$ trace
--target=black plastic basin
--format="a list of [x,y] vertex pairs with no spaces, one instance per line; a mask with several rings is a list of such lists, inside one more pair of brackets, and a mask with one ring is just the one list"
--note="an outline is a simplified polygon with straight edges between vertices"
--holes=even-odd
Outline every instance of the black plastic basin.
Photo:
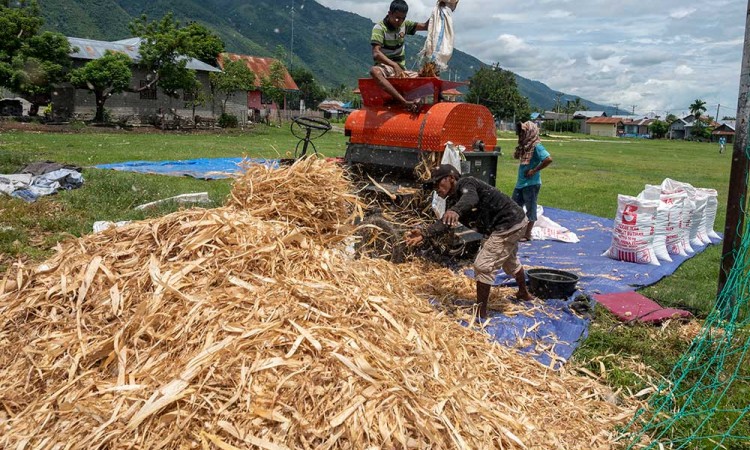
[[526,272],[529,278],[529,289],[532,294],[543,299],[566,299],[572,295],[576,290],[576,286],[579,279],[578,275],[568,272],[554,269],[540,268],[528,269]]

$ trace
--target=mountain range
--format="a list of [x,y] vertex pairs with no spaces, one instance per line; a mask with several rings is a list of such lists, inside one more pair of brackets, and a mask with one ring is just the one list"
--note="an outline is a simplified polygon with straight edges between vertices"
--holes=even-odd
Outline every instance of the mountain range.
[[[286,66],[302,66],[311,71],[321,85],[329,87],[347,86],[354,87],[357,79],[366,76],[372,63],[369,39],[373,24],[370,19],[348,12],[330,9],[311,0],[39,0],[46,29],[62,33],[67,36],[109,41],[130,38],[128,23],[145,13],[150,20],[159,19],[169,11],[182,23],[197,22],[212,30],[224,41],[229,52],[260,56],[277,56],[277,48],[284,48]],[[520,93],[528,98],[532,107],[547,110],[553,109],[558,98],[562,106],[576,97],[552,89],[540,82],[516,75]],[[467,80],[484,62],[455,48],[448,73],[443,73],[443,78]],[[412,65],[424,43],[425,37],[418,35],[407,38],[407,51]],[[611,114],[615,112],[615,108],[580,99],[589,110],[601,110]]]

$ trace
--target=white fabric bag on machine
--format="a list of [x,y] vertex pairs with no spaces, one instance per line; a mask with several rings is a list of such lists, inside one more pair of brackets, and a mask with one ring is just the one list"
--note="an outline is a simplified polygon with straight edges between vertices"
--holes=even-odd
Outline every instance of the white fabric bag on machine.
[[[463,153],[465,151],[465,147],[460,145],[456,146],[453,142],[449,141],[445,143],[445,149],[441,160],[441,164],[451,164],[459,173],[463,174],[461,167],[461,162],[464,158]],[[432,208],[438,218],[442,218],[445,212],[446,206],[445,199],[438,196],[436,192],[433,192],[432,203],[431,202]]]
[[[451,59],[454,47],[454,32],[452,20],[452,12],[455,8],[458,1],[438,1],[429,19],[428,31],[425,43],[423,48],[419,55],[423,66],[426,63],[433,62],[439,71],[443,71],[447,70],[449,60]],[[439,6],[442,2],[444,6]]]

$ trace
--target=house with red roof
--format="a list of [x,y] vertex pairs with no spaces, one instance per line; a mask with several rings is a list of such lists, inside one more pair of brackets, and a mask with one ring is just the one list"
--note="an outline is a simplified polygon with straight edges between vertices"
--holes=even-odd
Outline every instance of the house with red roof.
[[[248,110],[260,113],[268,109],[275,110],[288,108],[286,97],[283,105],[275,105],[272,100],[263,95],[260,88],[262,79],[270,76],[271,72],[271,67],[277,60],[273,58],[260,57],[230,53],[222,53],[217,59],[219,67],[223,69],[225,61],[236,61],[241,60],[255,75],[255,83],[256,89],[251,91],[247,92],[247,106]],[[288,93],[299,91],[299,88],[284,67],[283,89]]]
[[597,136],[618,137],[624,133],[624,125],[622,119],[614,117],[592,117],[585,122],[589,128],[589,132],[588,134]]

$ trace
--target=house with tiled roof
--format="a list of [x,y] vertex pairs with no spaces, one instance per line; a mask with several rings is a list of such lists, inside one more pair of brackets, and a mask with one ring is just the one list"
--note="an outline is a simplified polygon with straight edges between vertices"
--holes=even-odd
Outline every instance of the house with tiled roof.
[[585,122],[589,130],[588,134],[596,136],[618,137],[624,133],[624,125],[622,119],[610,117],[594,117],[589,119]]
[[571,117],[575,121],[579,123],[579,132],[585,134],[591,134],[590,129],[586,121],[591,118],[598,117],[607,117],[607,113],[604,111],[598,111],[580,110],[574,112]]
[[[229,53],[222,53],[217,59],[220,67],[222,68],[227,60],[234,61],[241,60],[255,75],[255,83],[256,89],[247,92],[247,107],[250,111],[263,112],[268,110],[288,109],[288,107],[296,108],[292,105],[287,105],[287,98],[285,97],[283,105],[277,105],[263,94],[260,88],[262,79],[270,76],[272,64],[278,60],[271,58],[261,57]],[[284,66],[283,88],[287,93],[298,92],[299,88]]]

